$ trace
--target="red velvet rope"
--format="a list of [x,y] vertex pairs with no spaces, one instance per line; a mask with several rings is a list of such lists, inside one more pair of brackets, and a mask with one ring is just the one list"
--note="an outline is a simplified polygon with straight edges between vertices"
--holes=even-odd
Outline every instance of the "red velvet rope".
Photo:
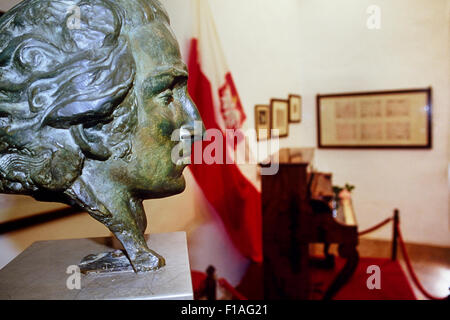
[[224,278],[220,278],[218,281],[220,286],[221,286],[230,292],[233,296],[235,298],[238,300],[248,300],[246,297],[239,292],[230,284]]
[[370,233],[382,227],[394,219],[391,217],[386,219],[380,223],[370,228],[365,230],[358,233],[358,236],[361,236],[365,234]]
[[408,271],[415,284],[424,296],[425,295],[428,299],[435,300],[444,300],[449,298],[448,296],[446,297],[437,297],[427,292],[420,282],[412,267],[412,265],[406,250],[406,248],[401,232],[400,228],[397,224],[396,228],[397,228],[398,237],[403,255],[404,258],[407,266]]
[[[437,297],[427,292],[420,282],[412,267],[412,265],[405,246],[399,225],[396,226],[399,241],[400,245],[407,267],[409,273],[415,284],[424,296],[432,300],[442,300],[449,299],[450,296],[444,297]],[[236,299],[241,300],[249,300],[240,293],[223,278],[218,280],[220,286],[221,286],[230,292]],[[359,236],[369,233],[380,228],[393,220],[392,216],[391,218],[386,219],[380,223],[370,228],[358,233]]]
[[[400,245],[407,267],[409,273],[415,285],[416,285],[423,295],[432,300],[442,300],[449,299],[450,296],[446,297],[437,297],[427,292],[420,282],[417,276],[412,267],[412,265],[406,250],[406,246],[403,240],[399,225],[395,225]],[[370,228],[365,230],[358,233],[359,236],[372,232],[382,227],[393,220],[392,216],[391,218],[386,219],[380,223]]]

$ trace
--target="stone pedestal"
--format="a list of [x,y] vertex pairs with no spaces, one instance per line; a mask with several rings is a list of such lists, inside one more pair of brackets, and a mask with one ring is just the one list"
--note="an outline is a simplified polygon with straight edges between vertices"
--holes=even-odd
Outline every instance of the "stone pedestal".
[[183,231],[164,234],[151,234],[147,239],[150,248],[162,255],[166,261],[166,266],[157,271],[137,274],[131,271],[82,275],[76,271],[78,263],[88,254],[112,251],[118,248],[114,245],[116,241],[112,238],[100,238],[48,241],[36,242],[28,248],[0,271],[0,299],[138,299],[155,300],[162,299],[185,300],[193,299],[193,293],[187,248],[186,235]]

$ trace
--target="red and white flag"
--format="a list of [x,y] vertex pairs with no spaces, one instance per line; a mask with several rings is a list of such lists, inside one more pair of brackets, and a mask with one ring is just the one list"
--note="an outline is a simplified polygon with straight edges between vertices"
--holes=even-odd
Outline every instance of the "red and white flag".
[[[207,1],[195,0],[197,20],[196,34],[191,41],[189,60],[188,66],[189,72],[188,90],[202,117],[206,130],[214,129],[222,131],[222,155],[226,157],[236,151],[235,159],[248,159],[248,155],[241,154],[248,151],[245,139],[238,139],[231,144],[226,142],[226,133],[242,129],[246,120],[246,116],[230,71],[227,65],[217,33],[214,21]],[[246,176],[237,163],[228,164],[225,158],[222,163],[204,164],[196,164],[195,150],[190,168],[205,197],[211,206],[221,218],[228,233],[233,243],[243,255],[256,262],[262,262],[262,233],[261,200],[260,193],[254,185]],[[211,143],[218,143],[214,138],[210,142],[202,141],[202,152]]]

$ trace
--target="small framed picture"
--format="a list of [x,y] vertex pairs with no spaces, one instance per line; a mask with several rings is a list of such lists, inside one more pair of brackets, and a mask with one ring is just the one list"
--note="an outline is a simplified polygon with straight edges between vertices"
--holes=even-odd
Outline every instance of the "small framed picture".
[[297,95],[289,95],[289,122],[292,123],[300,123],[302,119],[302,100],[301,96]]
[[270,106],[268,105],[256,105],[255,108],[255,127],[258,141],[270,139],[271,121],[271,117]]
[[289,100],[273,99],[271,101],[271,129],[278,130],[278,137],[287,137],[289,128]]

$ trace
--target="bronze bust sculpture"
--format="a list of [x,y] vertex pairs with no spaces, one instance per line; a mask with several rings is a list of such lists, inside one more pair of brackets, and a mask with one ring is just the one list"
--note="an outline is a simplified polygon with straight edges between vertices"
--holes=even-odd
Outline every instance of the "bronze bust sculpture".
[[[134,270],[140,272],[157,269],[165,264],[164,259],[148,248],[143,236],[147,223],[142,201],[146,199],[164,197],[182,192],[186,186],[182,174],[185,164],[171,162],[171,151],[177,143],[170,138],[174,130],[182,128],[187,135],[184,139],[189,144],[194,138],[194,122],[201,119],[187,92],[187,70],[181,59],[178,44],[170,28],[168,15],[157,0],[25,0],[0,18],[0,192],[31,195],[39,200],[64,202],[82,208],[108,228],[122,244]],[[74,17],[70,6],[77,8],[79,16]]]

